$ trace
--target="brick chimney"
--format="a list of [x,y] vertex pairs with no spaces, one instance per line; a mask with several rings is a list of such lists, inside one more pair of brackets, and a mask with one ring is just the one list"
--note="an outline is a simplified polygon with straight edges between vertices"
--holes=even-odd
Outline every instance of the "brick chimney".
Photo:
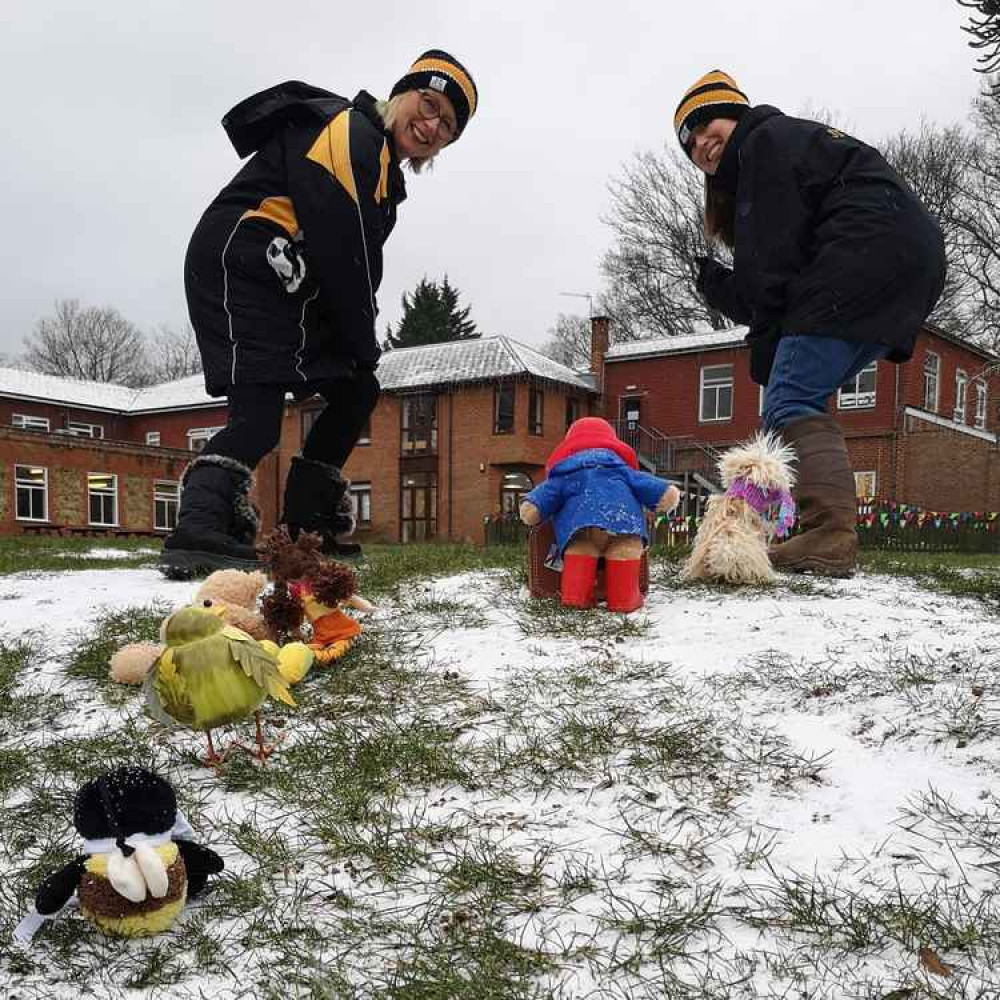
[[591,349],[590,370],[596,377],[597,387],[599,391],[603,392],[604,371],[604,361],[609,345],[609,334],[610,318],[606,316],[592,316],[591,321]]

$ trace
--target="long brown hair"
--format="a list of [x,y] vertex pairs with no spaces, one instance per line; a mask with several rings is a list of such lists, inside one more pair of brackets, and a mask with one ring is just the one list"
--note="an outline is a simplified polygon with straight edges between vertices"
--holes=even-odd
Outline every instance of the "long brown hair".
[[718,185],[713,182],[712,176],[705,174],[705,200],[704,227],[706,238],[711,242],[721,242],[732,251],[734,245],[734,226],[735,208],[734,199]]

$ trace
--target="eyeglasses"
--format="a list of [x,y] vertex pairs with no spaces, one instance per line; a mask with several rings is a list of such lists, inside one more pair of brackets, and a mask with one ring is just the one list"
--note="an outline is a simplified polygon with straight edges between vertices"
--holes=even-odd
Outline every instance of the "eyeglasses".
[[444,110],[439,102],[429,91],[419,89],[418,113],[423,120],[432,120],[437,119],[436,135],[441,139],[450,143],[455,137],[457,129],[456,123],[446,116]]

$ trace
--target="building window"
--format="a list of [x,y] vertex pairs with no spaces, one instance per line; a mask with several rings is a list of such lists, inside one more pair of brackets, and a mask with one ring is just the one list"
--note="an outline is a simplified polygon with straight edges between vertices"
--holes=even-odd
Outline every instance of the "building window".
[[145,434],[145,444],[148,446],[160,446],[161,442],[161,432],[157,431],[147,431]]
[[759,386],[758,411],[758,415],[762,416],[764,411],[765,389],[765,385]]
[[154,481],[154,529],[170,531],[176,527],[180,496],[180,484],[175,481]]
[[89,517],[89,523],[98,526],[117,526],[117,478],[116,474],[98,473],[89,473],[87,477],[88,489]]
[[955,404],[953,418],[955,422],[966,424],[966,411],[968,378],[966,372],[960,369],[956,371],[955,382]]
[[874,406],[876,402],[876,388],[877,362],[873,361],[855,375],[853,379],[841,386],[838,392],[838,409],[863,408],[869,408]]
[[529,415],[528,422],[530,434],[538,436],[543,435],[544,415],[544,393],[541,389],[532,387],[529,392]]
[[495,385],[494,392],[494,411],[493,434],[508,434],[513,433],[515,412],[516,387],[513,383]]
[[939,389],[940,357],[936,353],[926,352],[923,369],[924,399],[924,409],[930,412],[938,413],[939,401]]
[[436,397],[433,393],[403,396],[401,403],[401,455],[436,454],[438,433],[436,413]]
[[371,526],[371,482],[355,482],[350,485],[350,494],[354,515],[359,526]]
[[576,397],[567,397],[565,411],[565,422],[567,430],[579,417],[580,409],[580,400]]
[[48,521],[47,503],[47,469],[42,467],[15,465],[16,519],[24,521]]
[[733,365],[723,365],[704,367],[700,369],[700,407],[699,422],[727,421],[732,419],[733,409]]
[[873,470],[869,471],[854,472],[856,494],[857,497],[874,497],[876,494],[876,471]]
[[404,475],[401,484],[401,541],[405,543],[433,538],[436,534],[437,516],[437,472],[421,472]]
[[12,416],[12,426],[19,429],[48,432],[50,428],[49,418],[14,413]]
[[519,510],[520,504],[524,497],[533,487],[532,479],[526,474],[521,472],[509,472],[504,475],[501,486],[501,512],[504,517],[515,519],[519,516]]
[[222,425],[217,427],[192,428],[187,431],[188,446],[189,450],[200,452],[208,441],[217,433],[223,429]]
[[300,442],[303,443],[312,429],[319,415],[322,411],[322,407],[314,407],[316,408],[302,409],[300,414],[301,434]]
[[102,425],[93,424],[74,421],[68,421],[66,427],[66,432],[72,436],[87,437],[95,439],[104,439],[104,429]]
[[987,412],[987,398],[988,394],[986,384],[980,380],[975,383],[976,393],[976,398],[974,426],[978,429],[986,430]]

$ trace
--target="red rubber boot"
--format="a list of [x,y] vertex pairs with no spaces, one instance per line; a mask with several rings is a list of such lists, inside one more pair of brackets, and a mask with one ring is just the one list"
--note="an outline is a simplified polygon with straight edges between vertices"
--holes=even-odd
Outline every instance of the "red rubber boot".
[[640,587],[640,560],[606,560],[605,569],[607,608],[611,611],[627,613],[639,609],[644,603]]
[[563,566],[560,582],[560,593],[562,605],[570,607],[591,608],[596,605],[595,595],[598,557],[576,554],[565,554],[563,558]]

